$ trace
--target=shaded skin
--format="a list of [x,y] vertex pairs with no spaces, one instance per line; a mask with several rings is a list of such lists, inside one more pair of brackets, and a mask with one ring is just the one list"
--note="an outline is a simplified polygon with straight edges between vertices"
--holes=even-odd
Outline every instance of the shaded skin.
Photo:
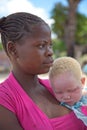
[[[53,60],[52,55],[53,55],[51,39],[51,33],[49,27],[45,24],[40,24],[42,25],[38,25],[33,28],[35,32],[30,35],[27,34],[27,35],[20,40],[14,43],[11,41],[8,42],[7,49],[10,60],[12,64],[12,71],[14,75],[17,80],[21,85],[24,90],[27,94],[46,115],[49,118],[59,117],[69,113],[71,111],[62,106],[58,105],[58,101],[54,97],[43,85],[38,82],[38,78],[37,75],[40,74],[47,73],[52,65]],[[0,130],[23,130],[22,126],[21,126],[16,117],[12,112],[5,108],[0,105]],[[49,105],[46,105],[47,104]]]

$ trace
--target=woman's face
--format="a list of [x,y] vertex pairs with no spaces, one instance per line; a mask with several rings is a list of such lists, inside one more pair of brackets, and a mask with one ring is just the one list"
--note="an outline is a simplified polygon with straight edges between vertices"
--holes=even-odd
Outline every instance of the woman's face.
[[24,39],[23,38],[22,43],[18,44],[17,42],[16,46],[17,54],[18,55],[16,61],[17,63],[16,64],[19,68],[20,69],[25,72],[31,74],[37,74],[46,73],[48,72],[50,67],[52,66],[53,60],[52,56],[53,54],[52,47],[51,34],[50,29],[47,25],[43,24],[42,25],[38,25],[34,27],[33,28],[33,33],[28,36],[30,37],[26,36],[28,37]]
[[82,95],[82,86],[81,82],[76,80],[74,76],[70,75],[65,73],[66,74],[63,74],[57,77],[56,75],[52,80],[52,85],[55,96],[56,97],[58,101],[67,103],[69,105],[73,105],[81,99]]

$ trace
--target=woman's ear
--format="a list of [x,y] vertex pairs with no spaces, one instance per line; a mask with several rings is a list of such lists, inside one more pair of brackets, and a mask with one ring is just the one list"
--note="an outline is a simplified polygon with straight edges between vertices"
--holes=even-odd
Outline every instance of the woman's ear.
[[17,56],[16,43],[15,43],[11,41],[10,40],[7,44],[7,52],[8,56],[12,56],[16,58]]

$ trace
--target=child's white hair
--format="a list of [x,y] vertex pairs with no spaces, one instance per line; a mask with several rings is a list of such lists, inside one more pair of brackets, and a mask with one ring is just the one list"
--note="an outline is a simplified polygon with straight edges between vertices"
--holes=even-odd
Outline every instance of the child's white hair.
[[80,80],[82,76],[82,72],[80,63],[74,58],[66,56],[67,57],[62,57],[58,58],[54,61],[53,65],[50,69],[49,74],[49,78],[51,79],[56,76],[60,75],[66,72],[68,72],[72,74],[74,77],[75,75],[75,78],[79,80],[79,78]]

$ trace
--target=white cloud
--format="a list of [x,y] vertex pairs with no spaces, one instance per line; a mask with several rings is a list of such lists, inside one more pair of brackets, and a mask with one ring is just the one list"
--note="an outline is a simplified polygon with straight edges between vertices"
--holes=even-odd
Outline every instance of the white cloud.
[[48,12],[44,12],[46,11],[42,8],[35,7],[31,2],[28,1],[30,0],[0,0],[0,16],[5,16],[12,13],[17,12],[22,12],[20,11],[25,12],[27,12],[32,13],[39,16],[45,20],[50,26],[52,22],[52,20],[48,18],[47,13]]

